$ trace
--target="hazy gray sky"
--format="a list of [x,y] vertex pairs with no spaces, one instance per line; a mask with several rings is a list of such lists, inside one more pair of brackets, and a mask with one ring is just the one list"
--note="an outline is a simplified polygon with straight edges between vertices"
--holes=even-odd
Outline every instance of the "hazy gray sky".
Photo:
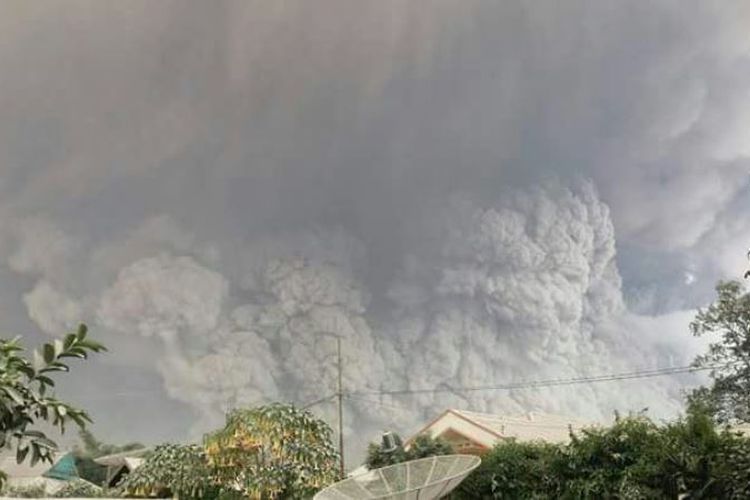
[[[27,2],[0,2],[0,267],[3,328],[36,342],[84,320],[113,352],[72,372],[64,391],[92,409],[97,431],[117,439],[185,439],[215,426],[226,406],[278,399],[301,401],[330,393],[330,349],[314,332],[331,329],[348,338],[351,389],[482,384],[611,369],[686,363],[697,349],[685,329],[693,309],[709,300],[715,281],[742,274],[749,229],[750,115],[750,2],[621,1],[519,2],[376,0],[191,2],[105,1]],[[655,411],[677,412],[680,380],[579,391],[384,401],[391,409],[351,402],[351,419],[408,431],[449,404],[487,411],[559,411],[602,419],[615,405],[627,410],[669,401]]]

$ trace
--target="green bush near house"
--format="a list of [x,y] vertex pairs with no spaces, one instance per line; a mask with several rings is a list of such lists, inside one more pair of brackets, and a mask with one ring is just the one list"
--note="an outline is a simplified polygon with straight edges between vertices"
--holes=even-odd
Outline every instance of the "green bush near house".
[[369,469],[374,469],[407,461],[434,456],[452,454],[453,450],[447,442],[442,439],[425,434],[418,435],[410,444],[407,450],[405,449],[401,439],[397,434],[392,434],[395,440],[396,446],[395,450],[384,450],[381,443],[370,443],[367,450],[366,465]]
[[683,495],[693,499],[750,499],[750,439],[717,427],[709,416],[699,409],[691,409],[687,416],[673,423],[659,425],[644,417],[618,418],[612,427],[589,429],[572,435],[570,443],[563,445],[509,441],[499,444],[483,457],[483,462],[454,492],[453,499],[534,499],[555,498],[572,500],[617,499],[675,499]]
[[480,466],[462,482],[452,496],[461,499],[489,498],[498,499],[546,499],[555,489],[554,476],[551,472],[552,465],[560,450],[558,446],[540,442],[524,443],[511,440],[497,446],[483,457]]

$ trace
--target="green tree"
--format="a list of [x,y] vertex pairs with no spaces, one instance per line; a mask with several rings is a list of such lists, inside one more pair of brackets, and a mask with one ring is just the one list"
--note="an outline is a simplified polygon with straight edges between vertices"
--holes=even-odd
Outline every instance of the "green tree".
[[401,438],[398,434],[392,433],[394,449],[386,449],[382,443],[372,442],[368,445],[365,463],[368,469],[374,469],[403,462],[407,460],[407,455]]
[[686,417],[670,423],[659,425],[642,416],[619,419],[610,427],[588,429],[572,435],[569,444],[521,443],[511,441],[500,443],[483,457],[482,463],[456,490],[454,497],[458,499],[531,499],[553,498],[582,500],[603,498],[624,499],[750,499],[750,439],[717,427],[710,416],[700,407],[691,407]]
[[706,353],[696,358],[694,366],[710,368],[711,386],[698,389],[691,394],[689,401],[709,407],[719,422],[729,423],[750,421],[750,294],[746,293],[743,285],[736,281],[719,282],[716,288],[718,299],[707,308],[700,310],[690,327],[693,335],[701,337],[708,336],[714,341],[710,344]]
[[164,444],[156,447],[141,465],[126,477],[117,488],[127,495],[135,497],[157,497],[162,498],[176,495],[183,500],[194,500],[214,498],[218,492],[203,449],[197,445]]
[[618,418],[613,426],[603,429],[587,429],[571,436],[571,441],[562,451],[553,465],[553,473],[560,487],[559,498],[576,499],[623,498],[664,498],[659,491],[677,489],[671,484],[663,484],[663,481],[671,482],[673,478],[665,478],[660,473],[660,457],[664,449],[661,431],[657,425],[646,418],[642,417]]
[[221,487],[224,494],[237,494],[243,498],[262,499],[285,499],[310,498],[315,492],[338,478],[337,466],[338,456],[331,442],[332,431],[328,425],[308,412],[284,404],[272,404],[251,409],[238,409],[229,414],[224,428],[206,438],[205,449],[216,481]]
[[65,358],[86,358],[89,353],[105,351],[102,345],[87,338],[87,328],[82,324],[76,333],[70,333],[60,340],[44,344],[27,359],[18,339],[0,339],[0,449],[11,446],[15,446],[18,463],[23,462],[29,455],[32,465],[41,460],[51,461],[52,454],[57,448],[56,443],[35,426],[45,421],[61,432],[65,431],[66,425],[70,420],[82,429],[91,420],[86,412],[60,400],[50,394],[55,385],[51,377],[54,372],[65,372],[69,370]]
[[435,438],[427,434],[420,434],[413,439],[406,451],[406,460],[414,460],[433,456],[446,455],[454,453],[450,445],[444,440],[439,437]]
[[385,450],[382,444],[374,443],[369,443],[365,463],[368,469],[374,469],[407,461],[439,455],[447,455],[453,453],[451,446],[444,440],[440,438],[434,438],[428,434],[421,434],[415,437],[409,445],[405,448],[400,437],[396,434],[393,434],[396,446],[395,450]]

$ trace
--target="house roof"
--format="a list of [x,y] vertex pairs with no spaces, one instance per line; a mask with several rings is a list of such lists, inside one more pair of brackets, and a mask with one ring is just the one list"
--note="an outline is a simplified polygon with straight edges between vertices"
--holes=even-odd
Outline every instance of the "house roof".
[[72,453],[68,453],[58,460],[52,467],[42,474],[44,477],[52,479],[67,481],[79,478],[78,472],[74,455]]
[[531,413],[524,416],[503,415],[484,413],[455,409],[448,409],[420,430],[415,436],[427,432],[433,435],[440,435],[450,430],[464,436],[485,447],[492,447],[498,440],[512,438],[522,441],[542,440],[552,442],[564,442],[569,440],[569,429],[578,430],[593,424],[580,419],[557,415],[538,413]]
[[113,466],[127,466],[131,470],[141,464],[143,456],[152,450],[149,448],[142,448],[140,449],[132,450],[104,456],[95,459],[94,461],[100,465]]

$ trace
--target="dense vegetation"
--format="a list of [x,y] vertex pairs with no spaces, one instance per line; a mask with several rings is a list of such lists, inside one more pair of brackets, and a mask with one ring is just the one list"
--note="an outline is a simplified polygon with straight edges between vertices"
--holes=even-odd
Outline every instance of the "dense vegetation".
[[205,452],[200,446],[194,445],[164,444],[156,447],[142,465],[124,479],[118,489],[124,496],[169,498],[175,495],[182,499],[192,499],[215,498],[218,492],[213,483],[212,474],[207,462]]
[[316,491],[338,479],[338,455],[331,442],[332,431],[326,423],[309,413],[288,405],[274,404],[250,409],[232,411],[224,428],[207,437],[205,447],[208,460],[223,491],[230,491],[242,498],[276,498],[295,499],[310,498]]
[[712,383],[709,387],[701,388],[693,392],[690,399],[703,405],[708,406],[719,421],[725,423],[750,422],[750,295],[738,281],[720,282],[717,286],[717,300],[707,308],[700,311],[690,327],[694,336],[707,337],[712,340],[707,352],[695,359],[695,366],[709,368]]
[[256,408],[235,410],[228,417],[224,428],[208,436],[203,447],[195,445],[163,445],[155,449],[142,466],[125,479],[120,489],[124,494],[144,497],[177,495],[182,499],[295,499],[309,498],[316,491],[338,479],[337,466],[338,456],[331,443],[331,430],[329,426],[309,413],[287,405],[273,404]]
[[617,419],[614,425],[608,428],[586,430],[574,435],[568,445],[553,445],[546,443],[522,443],[511,441],[499,444],[484,457],[481,466],[465,480],[454,494],[455,499],[595,499],[606,498],[629,499],[675,499],[685,494],[692,499],[750,499],[750,440],[728,431],[717,429],[709,416],[696,409],[682,420],[661,426],[642,416]]
[[439,455],[445,455],[453,453],[452,449],[448,443],[441,439],[432,437],[426,434],[422,434],[418,436],[405,448],[401,439],[397,434],[393,434],[395,449],[391,450],[384,449],[383,444],[371,443],[368,446],[366,461],[366,466],[370,469],[374,469],[407,461]]

